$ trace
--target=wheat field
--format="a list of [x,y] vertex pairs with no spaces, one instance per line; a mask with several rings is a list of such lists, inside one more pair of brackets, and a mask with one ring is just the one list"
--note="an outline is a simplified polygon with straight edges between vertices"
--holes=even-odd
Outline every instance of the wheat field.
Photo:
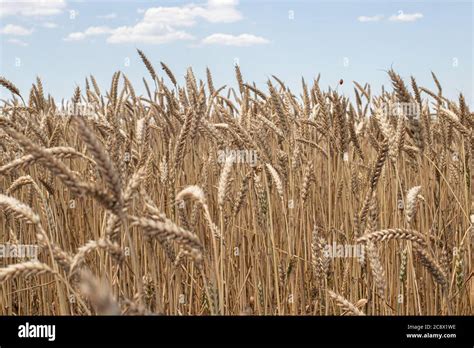
[[[176,315],[472,315],[474,302],[472,243],[474,212],[473,189],[474,118],[461,93],[456,101],[444,98],[441,84],[433,73],[435,91],[418,86],[414,77],[405,82],[393,69],[387,72],[392,85],[375,93],[369,84],[355,83],[352,98],[338,94],[337,89],[321,89],[318,78],[301,84],[301,91],[293,92],[277,77],[272,75],[264,89],[246,81],[237,65],[235,88],[214,86],[210,69],[202,82],[189,67],[184,78],[177,78],[164,62],[157,71],[144,52],[137,50],[144,64],[146,95],[138,95],[126,75],[116,72],[107,91],[91,76],[61,106],[44,91],[39,77],[26,97],[7,78],[1,78],[0,85],[11,92],[11,98],[1,102],[0,113],[0,301],[0,315],[85,315],[108,314],[142,315],[153,314]],[[24,245],[35,251],[35,257],[18,253]]]

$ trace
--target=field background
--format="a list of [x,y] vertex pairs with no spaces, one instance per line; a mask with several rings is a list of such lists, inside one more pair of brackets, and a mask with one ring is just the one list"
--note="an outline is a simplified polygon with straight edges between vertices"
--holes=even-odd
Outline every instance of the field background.
[[[445,99],[441,85],[433,73],[437,89],[432,91],[417,85],[415,78],[405,82],[394,70],[387,71],[393,86],[374,94],[370,85],[354,84],[354,103],[333,89],[321,90],[317,80],[302,81],[300,90],[294,92],[275,76],[270,78],[265,89],[257,89],[235,66],[236,88],[214,86],[211,70],[202,81],[189,68],[183,81],[177,79],[163,62],[157,70],[141,50],[137,51],[150,75],[144,80],[147,94],[139,96],[125,74],[116,71],[109,87],[98,85],[93,76],[87,77],[85,88],[75,88],[67,110],[59,110],[38,79],[23,97],[13,83],[2,77],[1,84],[13,96],[2,103],[0,122],[0,243],[40,245],[39,260],[0,258],[0,315],[107,314],[240,315],[302,314],[307,315],[473,315],[472,229],[474,216],[472,159],[474,155],[473,117],[461,93],[456,100]],[[365,258],[332,257],[324,251],[332,244],[364,247]],[[238,163],[221,153],[232,150],[253,152],[256,163]],[[414,106],[420,111],[416,115],[393,112],[400,103]]]

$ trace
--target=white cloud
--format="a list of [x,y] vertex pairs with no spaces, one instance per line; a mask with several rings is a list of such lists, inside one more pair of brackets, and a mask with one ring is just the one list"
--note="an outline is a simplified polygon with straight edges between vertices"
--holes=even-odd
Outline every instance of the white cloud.
[[206,19],[206,20],[214,23],[219,22],[233,22],[238,21],[242,19],[242,14],[235,8],[238,4],[238,0],[208,0],[207,7],[203,10],[196,11],[200,14],[199,15]]
[[356,19],[361,22],[377,22],[383,19],[384,16],[382,15],[377,15],[373,16],[360,16]]
[[173,27],[187,27],[195,25],[198,19],[203,19],[213,23],[222,22],[226,23],[238,21],[242,19],[241,13],[235,8],[238,2],[234,0],[209,0],[205,6],[197,6],[193,4],[181,6],[167,7],[158,7],[146,9],[143,21],[146,22],[152,22],[169,25]]
[[44,22],[43,24],[42,22],[42,27],[46,28],[51,29],[57,28],[59,26],[55,23],[51,22]]
[[66,6],[65,0],[21,0],[17,1],[11,0],[0,0],[0,17],[7,16],[48,16],[60,14]]
[[83,33],[87,36],[90,36],[108,34],[113,33],[114,30],[106,26],[96,26],[94,27],[90,27]]
[[157,23],[177,27],[188,26],[192,26],[196,24],[196,14],[200,8],[196,8],[191,6],[184,6],[182,7],[163,7],[151,8],[145,11],[143,22],[148,23]]
[[[95,32],[89,28],[83,32],[70,33],[65,39],[67,41],[75,41],[82,40],[89,36],[93,35],[108,34],[107,42],[115,44],[122,43],[136,43],[159,44],[180,40],[191,40],[195,38],[189,33],[177,28],[189,28],[197,24],[198,20],[203,20],[213,23],[228,23],[238,21],[242,19],[242,14],[237,10],[238,0],[209,0],[206,4],[201,6],[190,4],[181,6],[153,7],[143,11],[143,18],[137,24],[130,26],[123,26],[112,29],[108,28],[100,32]],[[141,12],[142,10],[138,8],[137,12]]]
[[108,13],[110,14],[102,15],[97,16],[97,18],[102,19],[113,19],[117,18],[117,14],[115,13]]
[[0,30],[0,34],[10,35],[19,36],[26,36],[30,35],[33,31],[33,29],[28,29],[24,27],[18,25],[8,24]]
[[126,27],[126,26],[115,29],[113,34],[107,38],[107,42],[112,44],[127,43],[162,44],[179,40],[191,40],[195,38],[191,35],[182,31],[177,31],[170,28],[164,27],[161,29],[150,28],[150,31],[142,31],[138,25],[134,27]]
[[115,44],[122,43],[127,43],[131,42],[153,44],[161,44],[178,40],[189,40],[195,38],[192,36],[184,32],[174,30],[165,25],[140,23],[132,27],[123,26],[114,29],[104,26],[87,28],[84,32],[77,32],[69,34],[64,40],[67,41],[80,41],[92,36],[105,35],[111,35],[107,38],[107,42]]
[[208,0],[208,6],[237,6],[238,4],[238,0]]
[[94,26],[96,27],[91,27],[87,28],[84,32],[74,32],[69,34],[64,40],[65,41],[79,41],[83,40],[87,37],[101,35],[107,34],[111,34],[114,30],[106,26]]
[[86,38],[86,35],[84,33],[78,32],[73,32],[75,33],[70,33],[65,39],[64,37],[64,41],[80,41]]
[[28,46],[28,43],[25,42],[21,40],[17,39],[9,39],[8,42],[10,43],[24,47]]
[[231,46],[248,46],[262,44],[266,44],[270,42],[265,38],[249,34],[232,35],[219,33],[215,33],[203,39],[202,42],[204,44],[217,44]]
[[407,13],[403,13],[403,11],[399,11],[397,15],[392,15],[389,19],[390,21],[403,22],[413,22],[419,19],[423,18],[423,14],[419,13],[411,13],[413,14]]

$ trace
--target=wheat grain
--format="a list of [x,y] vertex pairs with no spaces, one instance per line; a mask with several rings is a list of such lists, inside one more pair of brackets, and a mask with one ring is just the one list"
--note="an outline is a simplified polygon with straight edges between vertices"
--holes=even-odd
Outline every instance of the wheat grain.
[[[13,95],[0,103],[0,232],[15,248],[25,244],[38,247],[40,263],[21,263],[0,269],[0,279],[16,281],[3,284],[1,314],[15,315],[30,314],[78,315],[89,314],[142,314],[189,315],[212,314],[385,315],[471,315],[472,286],[468,278],[472,250],[469,243],[473,231],[474,205],[471,201],[474,148],[474,117],[463,94],[452,100],[444,96],[441,82],[433,75],[437,89],[433,93],[410,78],[410,92],[396,71],[388,71],[393,88],[373,94],[371,85],[354,82],[355,100],[321,84],[319,78],[309,81],[301,78],[301,91],[295,91],[273,74],[266,93],[258,84],[243,79],[241,67],[235,67],[236,87],[215,86],[209,68],[203,82],[189,67],[182,87],[167,65],[160,63],[166,77],[159,77],[143,51],[137,51],[154,83],[145,82],[144,95],[119,70],[113,74],[108,91],[102,93],[94,76],[87,76],[84,93],[76,86],[72,100],[61,106],[45,90],[46,83],[37,77],[29,91],[28,104],[19,102],[20,90],[3,77],[0,81]],[[407,113],[389,114],[398,103],[416,103],[419,118]],[[54,282],[45,283],[25,278],[26,274],[54,273]],[[347,256],[348,247],[358,246],[357,260]],[[71,105],[76,108],[72,117],[63,114]],[[74,295],[77,302],[68,303],[68,295]],[[83,102],[89,114],[81,114]],[[41,284],[41,295],[34,289]]]
[[329,295],[336,301],[337,305],[341,307],[344,311],[346,311],[350,314],[358,316],[364,316],[365,314],[361,311],[353,304],[349,301],[340,295],[330,290],[328,290]]
[[48,265],[35,261],[28,262],[20,263],[10,265],[4,268],[0,268],[0,284],[8,280],[22,276],[26,277],[32,275],[39,275],[45,273],[55,273]]

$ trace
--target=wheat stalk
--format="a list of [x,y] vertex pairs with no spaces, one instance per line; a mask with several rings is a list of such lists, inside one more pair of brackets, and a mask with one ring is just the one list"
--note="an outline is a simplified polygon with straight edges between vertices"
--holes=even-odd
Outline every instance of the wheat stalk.
[[331,298],[334,299],[338,306],[342,308],[343,310],[352,315],[360,316],[364,316],[365,314],[361,311],[352,303],[340,295],[330,290],[328,290],[328,292]]
[[14,264],[8,266],[4,268],[0,268],[0,284],[8,280],[20,277],[27,277],[33,275],[39,275],[45,273],[50,273],[54,274],[55,272],[46,264],[35,261],[31,261],[27,262]]

